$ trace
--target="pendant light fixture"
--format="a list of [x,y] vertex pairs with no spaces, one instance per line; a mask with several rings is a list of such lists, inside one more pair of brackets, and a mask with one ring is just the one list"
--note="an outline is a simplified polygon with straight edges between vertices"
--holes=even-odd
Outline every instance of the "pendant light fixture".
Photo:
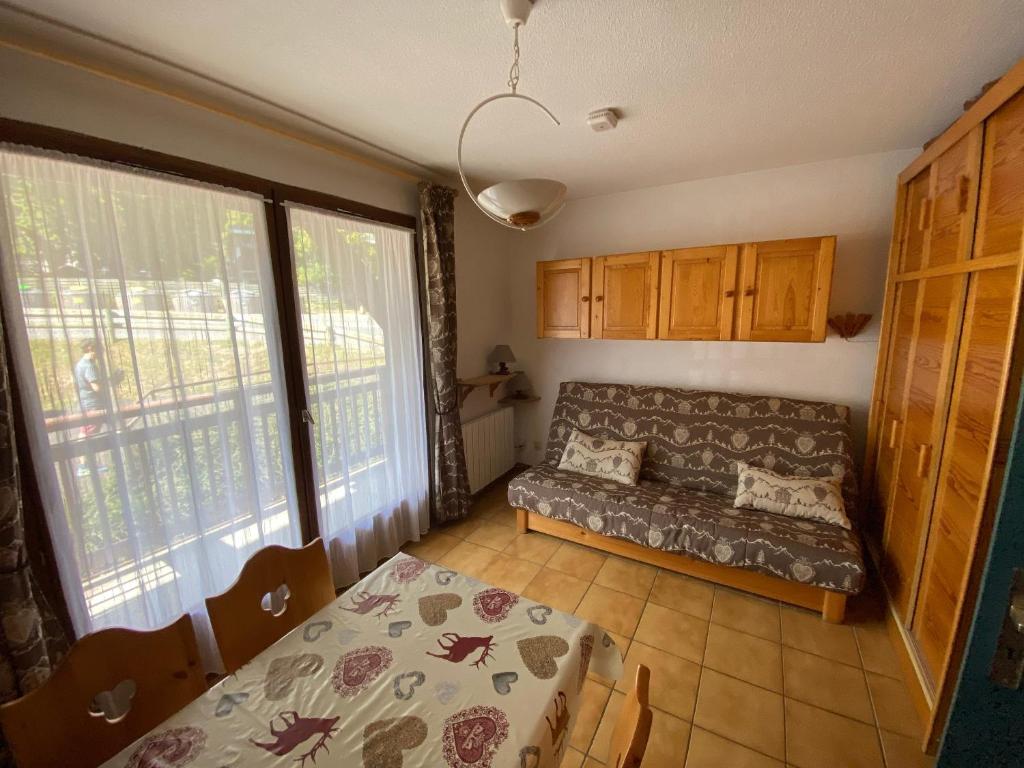
[[519,73],[519,28],[525,25],[533,6],[533,0],[501,0],[501,9],[507,24],[514,29],[514,56],[508,79],[509,92],[490,96],[476,105],[466,118],[459,136],[458,151],[458,169],[465,189],[478,208],[490,218],[507,227],[523,230],[539,227],[555,216],[564,206],[567,190],[563,183],[551,179],[537,178],[503,181],[488,187],[478,194],[472,190],[463,169],[462,158],[463,141],[469,123],[482,108],[499,100],[518,99],[540,108],[557,126],[560,122],[544,105],[532,98],[518,93]]

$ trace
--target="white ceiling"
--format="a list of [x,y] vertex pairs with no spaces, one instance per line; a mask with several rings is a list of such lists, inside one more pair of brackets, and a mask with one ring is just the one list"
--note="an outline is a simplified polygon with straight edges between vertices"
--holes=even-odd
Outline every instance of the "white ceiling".
[[[489,179],[542,175],[563,180],[576,197],[920,145],[960,114],[962,102],[1024,55],[1024,0],[539,0],[523,34],[521,92],[539,99],[563,121],[559,128],[521,103],[501,103],[482,112],[468,134],[464,157],[477,176]],[[504,24],[495,0],[127,0],[20,0],[12,4],[173,62],[266,99],[446,173],[454,171],[458,132],[465,115],[483,97],[505,90],[511,55],[511,32]],[[597,135],[584,124],[588,111],[612,106],[623,114],[618,129]],[[107,46],[105,57],[167,76],[167,68]],[[41,34],[66,45],[69,31],[54,27]],[[7,12],[2,22],[13,30],[20,15]]]

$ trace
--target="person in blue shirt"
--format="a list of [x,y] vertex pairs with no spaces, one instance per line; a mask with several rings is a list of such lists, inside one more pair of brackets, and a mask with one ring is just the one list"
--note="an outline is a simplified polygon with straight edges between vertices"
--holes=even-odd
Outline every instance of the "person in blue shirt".
[[[88,416],[98,416],[108,409],[108,390],[97,357],[97,342],[91,339],[81,343],[81,356],[74,368],[74,378],[82,414]],[[104,425],[102,420],[85,422],[80,430],[80,439],[87,439],[100,433]],[[84,457],[76,472],[79,477],[87,476],[89,472],[87,458]],[[97,456],[98,470],[105,472],[108,468],[102,457]]]

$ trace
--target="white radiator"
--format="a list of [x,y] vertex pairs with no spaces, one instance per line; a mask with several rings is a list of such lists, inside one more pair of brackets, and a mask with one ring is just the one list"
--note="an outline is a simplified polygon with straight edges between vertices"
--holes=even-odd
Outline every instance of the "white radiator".
[[462,424],[470,491],[475,493],[513,468],[515,461],[513,407],[503,407]]

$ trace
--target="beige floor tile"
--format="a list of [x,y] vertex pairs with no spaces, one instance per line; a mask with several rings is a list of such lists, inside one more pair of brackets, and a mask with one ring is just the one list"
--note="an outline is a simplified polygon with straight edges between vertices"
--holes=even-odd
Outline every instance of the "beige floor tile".
[[441,533],[461,539],[465,539],[469,533],[474,531],[486,522],[480,515],[471,515],[467,518],[457,523],[443,526],[438,529]]
[[783,662],[786,696],[874,725],[874,717],[871,702],[861,669],[785,646],[783,653]]
[[632,689],[635,682],[637,665],[642,663],[651,670],[649,699],[652,706],[688,721],[692,719],[700,672],[700,666],[684,659],[634,641],[630,646],[624,662],[624,671],[615,687],[620,693]]
[[777,643],[717,624],[710,624],[703,662],[705,667],[780,693],[783,689],[782,647]]
[[647,602],[633,638],[645,644],[674,654],[698,663],[702,662],[708,630],[708,623],[693,616]]
[[820,615],[792,607],[782,606],[782,632],[783,644],[854,666],[861,667],[860,656],[852,626],[828,623],[822,620]]
[[625,636],[632,637],[644,608],[643,600],[592,583],[587,592],[575,610],[577,616],[592,622],[605,629]]
[[867,682],[879,728],[891,731],[909,737],[918,737],[921,732],[921,724],[914,706],[903,681],[868,672]]
[[873,672],[895,678],[902,679],[902,671],[888,632],[884,625],[873,624],[866,626],[856,626],[854,630],[864,669]]
[[603,554],[589,548],[567,542],[563,542],[546,564],[546,566],[591,582],[603,565],[606,558]]
[[653,718],[650,736],[641,768],[680,768],[682,760],[687,751],[690,733],[690,723],[657,709],[652,709]]
[[711,621],[776,642],[780,641],[779,607],[777,603],[764,600],[727,589],[718,587],[715,592]]
[[687,768],[784,768],[783,763],[703,729],[694,727],[691,732],[685,766]]
[[530,582],[541,569],[541,565],[502,554],[498,554],[482,572],[479,579],[489,584],[514,593],[521,594]]
[[434,562],[453,548],[461,541],[457,538],[440,532],[432,532],[422,536],[419,542],[409,542],[402,547],[402,551],[426,561]]
[[561,545],[562,541],[541,533],[533,532],[532,533],[517,535],[504,550],[505,553],[513,556],[543,565],[548,561]]
[[705,620],[710,620],[715,589],[713,585],[695,578],[674,574],[663,570],[659,570],[649,597],[650,602],[692,615]]
[[584,763],[583,768],[605,768],[604,764],[599,762],[592,758],[588,757]]
[[517,535],[514,529],[504,526],[487,522],[478,527],[466,536],[467,541],[500,551],[507,547]]
[[610,740],[619,716],[625,697],[625,693],[615,691],[611,695],[593,739],[589,752],[589,756],[603,763],[607,763]]
[[581,580],[560,572],[542,567],[521,594],[529,599],[567,613],[573,613],[589,587],[589,582]]
[[465,575],[479,579],[485,568],[491,563],[498,553],[492,549],[465,541],[461,541],[450,551],[437,560],[439,564]]
[[516,525],[516,510],[505,503],[501,503],[494,508],[488,510],[482,513],[483,518],[489,523],[506,527],[510,527],[514,528]]
[[562,760],[559,768],[581,768],[585,759],[585,755],[579,751],[570,747],[567,748]]
[[730,677],[709,669],[704,669],[701,678],[693,724],[748,747],[781,760],[786,758],[786,731],[784,717],[783,697],[778,694]]
[[580,698],[580,707],[570,740],[570,746],[585,754],[589,751],[592,740],[600,722],[612,690],[593,681],[586,680]]
[[888,768],[934,768],[935,758],[925,754],[921,749],[919,740],[884,730],[880,730],[880,734],[884,756]]
[[786,741],[788,762],[798,768],[884,768],[877,732],[874,727],[792,699],[786,699]]
[[657,575],[657,569],[651,566],[617,557],[607,557],[602,567],[594,579],[594,583],[641,598],[646,600]]

